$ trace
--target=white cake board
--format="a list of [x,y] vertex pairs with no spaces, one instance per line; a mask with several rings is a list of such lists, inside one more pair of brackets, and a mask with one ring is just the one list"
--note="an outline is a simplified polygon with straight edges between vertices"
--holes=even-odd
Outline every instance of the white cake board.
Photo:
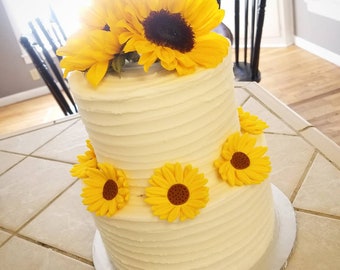
[[[287,265],[287,261],[293,248],[296,236],[296,222],[295,213],[293,208],[289,200],[277,187],[272,184],[272,188],[274,203],[277,219],[277,227],[278,233],[276,241],[273,245],[269,257],[271,257],[268,269],[275,270],[280,270],[285,269]],[[114,266],[111,263],[106,251],[98,229],[95,234],[92,251],[94,264],[96,270],[115,270]]]

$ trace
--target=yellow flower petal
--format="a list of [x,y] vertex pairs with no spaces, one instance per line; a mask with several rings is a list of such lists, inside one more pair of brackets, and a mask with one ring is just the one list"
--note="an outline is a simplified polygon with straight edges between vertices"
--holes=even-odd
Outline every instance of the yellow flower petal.
[[[256,138],[246,133],[242,134],[237,132],[231,135],[224,144],[221,152],[221,156],[214,162],[214,165],[217,169],[222,179],[227,182],[230,186],[241,185],[259,184],[267,178],[271,169],[269,157],[264,156],[268,147],[256,146]],[[244,156],[250,161],[244,161]]]
[[[115,168],[111,165],[107,163],[99,163],[97,168],[92,168],[88,169],[88,177],[83,181],[85,185],[81,194],[81,197],[83,197],[83,204],[87,205],[89,211],[93,212],[97,215],[104,216],[112,216],[118,210],[124,207],[129,199],[129,192],[127,180],[123,171]],[[107,180],[111,180],[115,182],[118,188],[118,191],[113,198],[104,197]],[[117,178],[120,180],[118,182]],[[117,176],[119,175],[119,179]]]
[[[161,61],[161,65],[168,70],[176,70],[179,75],[189,74],[194,72],[197,66],[212,68],[218,65],[228,53],[229,42],[222,36],[211,32],[215,27],[221,23],[224,15],[224,11],[218,8],[216,0],[189,0],[183,1],[163,0],[161,1],[139,0],[138,3],[130,0],[123,18],[118,24],[122,31],[119,38],[120,42],[125,44],[125,51],[137,51],[141,57],[139,63],[144,66],[144,70],[148,72],[150,65],[155,62],[157,58]],[[171,25],[177,25],[177,28],[172,31],[177,33],[177,37],[173,38],[169,37],[168,33],[171,33]],[[157,24],[156,16],[162,16],[162,20],[165,24]],[[157,32],[149,29],[160,28]],[[139,42],[144,39],[147,42]]]
[[[145,189],[146,199],[145,197],[145,202],[151,205],[152,212],[161,219],[165,219],[171,222],[177,219],[183,221],[189,218],[193,218],[199,213],[199,209],[205,206],[208,201],[208,189],[205,185],[207,181],[202,174],[199,174],[198,169],[188,165],[183,168],[179,162],[174,164],[166,164],[162,167],[155,170],[154,174],[149,182],[150,186]],[[183,211],[180,209],[183,207],[188,207],[192,210]],[[180,196],[177,196],[176,192],[180,192]],[[188,215],[184,214],[188,212]]]
[[99,83],[104,77],[106,73],[108,66],[108,61],[100,63],[97,63],[92,65],[88,71],[86,75],[86,77],[90,83],[94,86],[97,86]]
[[151,196],[153,197],[146,198],[145,201],[146,202],[149,204],[154,205],[165,203],[169,202],[168,201],[166,197],[160,197],[162,196],[157,197],[153,196],[152,195],[147,193],[147,196]]
[[180,209],[182,209],[178,206],[177,206],[173,208],[170,212],[168,216],[168,221],[171,222],[172,222],[178,218],[180,214]]

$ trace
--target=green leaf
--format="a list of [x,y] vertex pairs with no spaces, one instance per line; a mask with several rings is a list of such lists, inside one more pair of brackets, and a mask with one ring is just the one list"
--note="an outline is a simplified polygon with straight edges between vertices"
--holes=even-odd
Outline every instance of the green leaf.
[[125,64],[126,56],[125,54],[117,54],[117,56],[116,54],[112,60],[111,66],[113,70],[119,74],[121,73],[122,69]]

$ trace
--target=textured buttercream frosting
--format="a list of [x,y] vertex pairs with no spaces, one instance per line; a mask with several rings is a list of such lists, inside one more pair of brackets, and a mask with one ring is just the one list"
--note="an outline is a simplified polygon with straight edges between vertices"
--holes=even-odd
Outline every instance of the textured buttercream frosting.
[[[110,218],[95,216],[95,220],[110,258],[117,269],[237,269],[242,270],[251,269],[265,253],[273,238],[275,223],[271,189],[270,184],[266,181],[257,185],[238,187],[231,187],[219,178],[213,163],[218,157],[223,143],[229,135],[240,130],[236,104],[234,95],[232,65],[230,55],[220,65],[212,69],[202,69],[190,75],[180,76],[162,69],[156,64],[146,74],[138,64],[129,64],[120,76],[111,74],[106,76],[98,88],[92,88],[81,72],[73,72],[69,79],[72,91],[78,105],[82,120],[85,125],[99,162],[108,162],[120,169],[124,170],[129,180],[131,198],[127,205]],[[198,169],[208,179],[209,201],[207,205],[194,220],[169,222],[162,220],[152,214],[150,206],[145,203],[145,188],[155,169],[161,167],[167,162],[173,163],[178,162],[184,165],[190,164]]]

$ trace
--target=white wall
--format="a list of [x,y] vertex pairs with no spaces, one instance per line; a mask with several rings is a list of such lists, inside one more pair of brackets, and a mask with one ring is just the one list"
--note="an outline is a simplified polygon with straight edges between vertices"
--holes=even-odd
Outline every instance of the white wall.
[[[294,0],[295,31],[295,44],[300,47],[313,53],[339,66],[340,66],[340,0]],[[330,9],[330,7],[337,8],[336,10]]]
[[[265,17],[261,45],[263,47],[284,47],[288,46],[292,44],[294,40],[293,15],[293,9],[292,0],[267,0],[265,11]],[[228,0],[221,0],[221,6],[226,12],[224,22],[234,33],[234,1]],[[243,26],[244,18],[244,0],[240,0],[240,15],[242,16],[240,26],[241,27],[240,31],[241,39],[244,35],[243,34],[244,30]],[[252,1],[248,1],[250,6]]]

